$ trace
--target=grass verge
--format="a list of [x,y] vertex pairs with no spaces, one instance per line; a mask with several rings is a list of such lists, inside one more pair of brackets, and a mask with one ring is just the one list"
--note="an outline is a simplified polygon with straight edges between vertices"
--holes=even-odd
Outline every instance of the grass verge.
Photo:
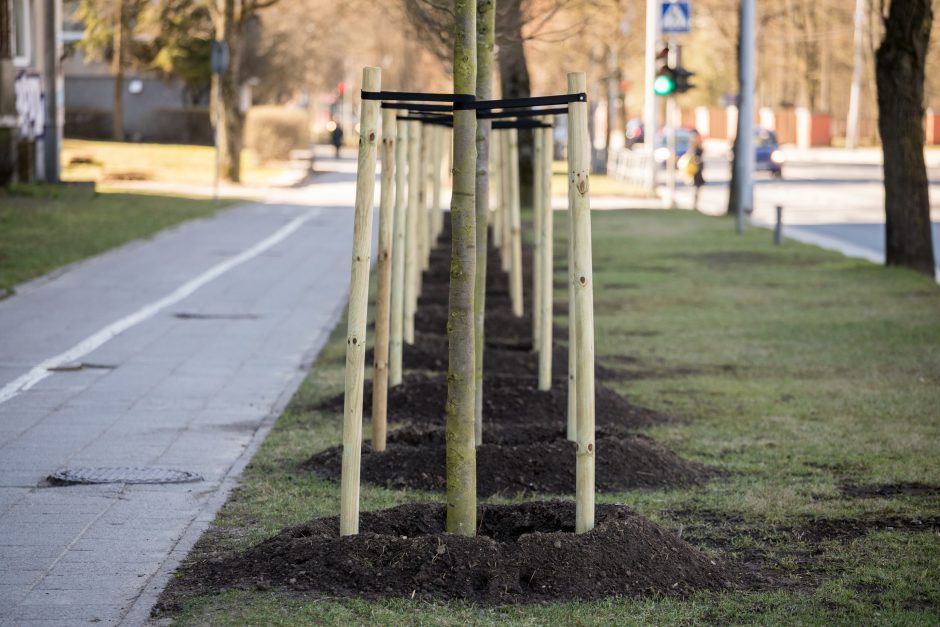
[[0,190],[0,291],[7,292],[17,284],[47,273],[63,265],[75,262],[138,238],[145,237],[182,221],[210,214],[230,203],[226,202],[131,194],[98,194],[92,188],[63,186],[15,186],[8,190]]
[[[62,159],[62,179],[66,181],[96,181],[119,187],[123,181],[151,181],[211,185],[214,179],[215,149],[209,146],[96,141],[68,139],[63,142]],[[261,186],[272,182],[285,171],[286,165],[281,163],[259,164],[250,151],[244,150],[242,157],[242,183],[248,186]]]
[[[904,270],[883,268],[794,242],[773,248],[768,231],[753,229],[739,238],[727,220],[683,212],[637,211],[594,213],[595,290],[598,357],[602,360],[628,355],[638,360],[632,367],[661,375],[622,383],[617,388],[633,400],[685,420],[648,430],[652,436],[686,457],[722,468],[727,474],[702,488],[601,495],[599,501],[625,503],[714,555],[784,574],[794,585],[774,592],[733,592],[678,598],[617,599],[604,602],[489,608],[457,603],[306,599],[266,590],[243,590],[187,598],[173,620],[183,625],[272,624],[611,624],[740,623],[931,624],[940,609],[940,493],[935,489],[917,494],[893,493],[889,486],[918,482],[936,487],[940,469],[940,291],[931,279]],[[293,409],[342,390],[344,350],[341,323],[294,400],[248,467],[241,484],[187,560],[205,560],[255,543],[285,526],[338,511],[338,485],[300,472],[298,465],[313,453],[340,441],[341,415]],[[410,501],[441,499],[438,495],[364,487],[362,507],[368,511]],[[888,483],[881,495],[860,498],[845,487]],[[567,216],[557,213],[556,233],[563,234]],[[561,236],[555,246],[561,264],[566,249]],[[598,449],[598,474],[603,472],[603,451]]]

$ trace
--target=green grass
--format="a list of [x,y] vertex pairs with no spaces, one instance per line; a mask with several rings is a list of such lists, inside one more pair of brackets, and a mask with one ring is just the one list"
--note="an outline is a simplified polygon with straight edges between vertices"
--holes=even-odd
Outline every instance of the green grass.
[[[710,553],[787,576],[793,585],[770,592],[735,591],[683,599],[655,598],[497,608],[391,600],[378,602],[332,599],[309,600],[272,591],[243,590],[189,598],[174,619],[182,625],[229,624],[591,624],[936,624],[940,607],[940,535],[884,526],[868,533],[812,537],[804,531],[826,521],[935,518],[940,516],[940,496],[850,499],[838,489],[843,483],[940,482],[940,290],[930,278],[903,270],[884,268],[793,242],[773,248],[769,231],[753,229],[739,238],[728,220],[684,212],[596,212],[593,217],[598,356],[629,355],[638,359],[635,369],[666,371],[664,376],[622,383],[616,388],[635,402],[681,417],[684,421],[650,429],[648,434],[685,456],[723,469],[726,474],[701,488],[604,495],[598,501],[626,503]],[[299,461],[340,440],[340,415],[296,410],[341,389],[344,347],[340,330],[336,331],[307,380],[246,471],[241,485],[188,559],[197,560],[250,545],[285,526],[338,511],[338,485],[297,472]],[[361,504],[367,510],[440,496],[365,487]],[[556,259],[563,260],[565,214],[556,214]],[[668,369],[678,366],[693,374],[669,376]],[[598,450],[598,474],[603,472],[603,450]],[[561,265],[555,281],[564,281]]]
[[19,283],[47,273],[59,267],[97,254],[135,239],[145,237],[182,221],[210,214],[229,203],[145,195],[119,194],[97,194],[91,188],[62,186],[16,186],[7,190],[0,189],[0,292],[8,290]]

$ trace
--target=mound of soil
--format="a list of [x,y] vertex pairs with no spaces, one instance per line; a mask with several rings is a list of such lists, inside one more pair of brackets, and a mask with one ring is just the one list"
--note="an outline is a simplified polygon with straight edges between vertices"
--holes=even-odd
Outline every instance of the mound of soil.
[[[548,391],[538,391],[534,378],[494,375],[485,378],[483,415],[486,422],[504,424],[520,423],[527,424],[564,424],[567,414],[567,386],[556,384]],[[388,389],[388,421],[403,422],[443,424],[447,389],[446,375],[432,376],[411,375],[405,377],[402,384]],[[595,388],[595,421],[599,428],[610,427],[636,428],[675,421],[672,417],[654,410],[634,405],[615,392],[598,384]],[[342,393],[322,401],[316,408],[329,411],[343,411],[344,397]],[[372,385],[366,380],[364,394],[364,416],[371,415]]]
[[489,505],[480,507],[478,536],[472,538],[444,533],[445,511],[444,504],[413,504],[361,515],[359,535],[339,537],[337,517],[315,519],[284,531],[236,556],[190,565],[175,586],[215,591],[238,586],[285,590],[308,597],[405,598],[421,600],[458,599],[485,604],[586,600],[643,595],[687,595],[698,590],[719,590],[747,583],[744,577],[624,506],[601,505],[596,508],[596,529],[584,534],[574,534],[574,503],[541,502],[516,505]]
[[[448,341],[445,335],[416,332],[414,345],[404,344],[402,364],[405,369],[428,371],[440,373],[446,372],[447,368]],[[490,341],[485,347],[484,368],[487,374],[508,374],[529,375],[537,381],[538,371],[538,355],[532,351],[498,347],[499,342]],[[649,373],[623,370],[608,367],[597,361],[595,365],[595,375],[598,380],[619,381],[656,375]],[[568,354],[566,346],[556,346],[552,352],[552,368],[553,380],[565,381],[568,369]],[[373,364],[373,351],[370,347],[366,352],[365,364]]]
[[[566,440],[563,431],[531,426],[524,428],[517,425],[512,428],[494,426],[484,433],[484,442],[477,450],[477,494],[482,497],[497,495],[512,496],[531,493],[554,494],[573,494],[575,487],[576,444]],[[596,435],[596,489],[601,492],[621,492],[633,489],[649,489],[697,485],[715,475],[714,471],[701,464],[686,460],[645,436],[636,434],[609,434],[602,431]],[[388,450],[379,454],[364,444],[361,462],[361,479],[371,484],[394,489],[408,488],[429,491],[446,491],[444,435],[442,428],[424,430],[404,429],[390,433]],[[302,467],[326,478],[339,480],[342,463],[342,446],[324,450],[306,461]]]

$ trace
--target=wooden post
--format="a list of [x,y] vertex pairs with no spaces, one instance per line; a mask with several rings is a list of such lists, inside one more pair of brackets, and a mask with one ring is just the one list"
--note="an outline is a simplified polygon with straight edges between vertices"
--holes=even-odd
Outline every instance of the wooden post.
[[[577,437],[577,359],[576,312],[574,278],[574,218],[569,181],[568,232],[567,267],[568,279],[568,369],[567,402],[567,438],[572,441],[576,441]],[[569,171],[570,169],[570,149],[569,151]]]
[[408,123],[404,121],[397,121],[397,139],[395,149],[396,168],[395,173],[395,209],[392,256],[391,306],[390,353],[389,373],[390,385],[395,386],[401,384],[403,379],[403,337],[405,290],[406,277],[405,271],[407,198],[406,194],[407,178]]
[[[361,106],[360,135],[358,158],[352,260],[349,303],[345,376],[343,445],[341,489],[340,535],[354,535],[358,533],[359,513],[360,466],[362,439],[362,419],[368,297],[376,157],[377,126],[380,102],[376,100],[363,100]],[[366,67],[363,71],[362,91],[381,91],[381,72],[380,68]]]
[[493,156],[491,171],[495,175],[493,179],[494,183],[495,201],[491,217],[493,228],[493,245],[498,251],[502,251],[502,218],[500,213],[503,200],[503,184],[504,184],[502,172],[502,132],[493,130],[491,137],[490,145]]
[[518,146],[518,131],[510,128],[509,132],[510,144],[510,185],[510,236],[511,241],[510,254],[510,288],[513,314],[517,317],[522,317],[524,313],[522,259],[521,234],[520,184],[519,171]]
[[393,241],[396,114],[394,110],[384,109],[382,113],[382,167],[380,197],[379,232],[377,268],[377,292],[375,308],[375,326],[372,416],[372,448],[377,452],[385,451],[387,428],[387,398],[389,379],[388,365],[390,337],[391,258]]
[[536,211],[542,212],[541,227],[541,260],[539,269],[541,285],[540,292],[541,304],[539,341],[540,339],[538,390],[546,391],[551,388],[553,340],[553,292],[554,288],[553,251],[553,217],[551,187],[553,156],[553,128],[537,129],[542,136],[542,163],[537,165],[543,174],[540,181],[542,187],[541,196],[542,207],[537,207]]
[[[430,226],[431,218],[430,214],[432,187],[431,170],[430,166],[434,133],[434,127],[430,124],[421,124],[422,135],[420,159],[421,163],[421,175],[419,198],[420,215],[419,226],[420,230],[419,239],[421,243],[421,270],[426,271],[429,267],[431,243]],[[423,286],[423,275],[419,273],[419,295]]]
[[406,227],[405,258],[404,328],[403,333],[404,342],[408,344],[414,344],[414,321],[417,302],[418,281],[420,274],[420,268],[418,234],[418,191],[420,179],[419,159],[420,155],[420,123],[412,120],[408,125],[408,193]]
[[508,273],[510,269],[511,255],[511,226],[510,222],[511,208],[511,167],[512,155],[510,151],[510,130],[506,129],[501,135],[501,176],[502,182],[501,189],[502,195],[500,211],[502,236],[501,247],[501,271]]
[[541,304],[541,282],[540,275],[541,269],[542,205],[541,195],[543,191],[541,180],[543,176],[542,167],[543,136],[540,129],[533,129],[534,146],[533,169],[533,201],[532,205],[533,227],[533,262],[532,285],[532,327],[533,349],[536,353],[541,353],[540,336],[541,329],[540,318],[542,309]]
[[[569,103],[568,121],[569,199],[573,225],[573,281],[575,296],[576,371],[577,397],[576,522],[576,533],[584,533],[594,529],[595,465],[594,328],[593,305],[592,244],[589,187],[590,157],[590,142],[587,123],[587,102]],[[585,73],[568,73],[568,91],[573,94],[587,91]]]
[[438,126],[433,126],[433,152],[431,157],[432,179],[431,224],[431,249],[436,248],[443,224],[443,216],[441,204],[442,178],[442,169],[441,162],[443,155],[444,127]]

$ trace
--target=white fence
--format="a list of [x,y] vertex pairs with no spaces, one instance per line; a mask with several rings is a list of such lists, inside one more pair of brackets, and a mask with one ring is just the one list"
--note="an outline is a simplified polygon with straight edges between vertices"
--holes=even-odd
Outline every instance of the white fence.
[[650,178],[654,171],[649,165],[650,158],[644,150],[632,150],[623,148],[612,152],[609,157],[607,167],[608,176],[618,180],[624,181],[636,188],[653,189],[653,182]]

